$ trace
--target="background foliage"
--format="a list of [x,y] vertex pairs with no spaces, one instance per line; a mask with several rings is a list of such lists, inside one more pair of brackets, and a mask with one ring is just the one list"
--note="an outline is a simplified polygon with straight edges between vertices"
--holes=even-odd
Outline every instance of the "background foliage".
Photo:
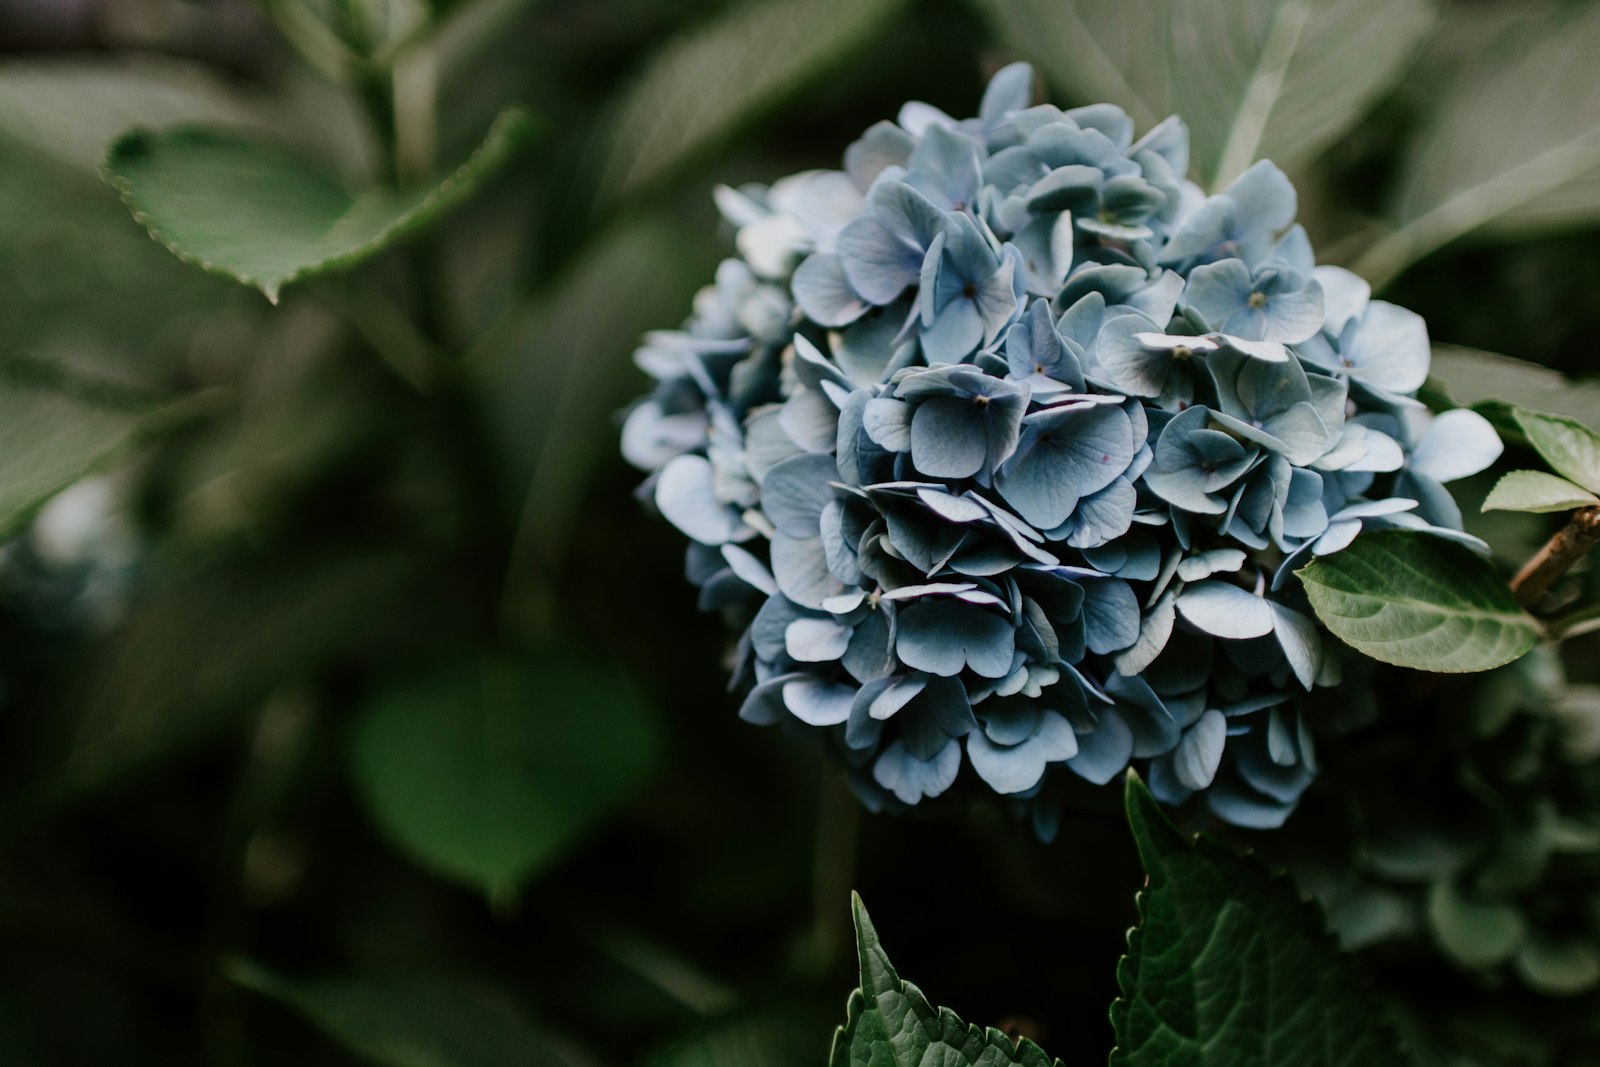
[[[0,1062],[11,1064],[822,1064],[853,975],[847,890],[859,885],[902,965],[973,1021],[1030,1036],[1068,1062],[1098,1060],[1114,1042],[1108,1011],[1144,873],[1112,790],[1085,791],[1051,846],[991,807],[939,820],[863,817],[815,751],[739,723],[721,685],[719,627],[696,613],[675,538],[628,500],[634,477],[615,456],[616,412],[642,384],[628,357],[638,333],[677,322],[724,252],[708,188],[836,164],[844,144],[910,96],[965,115],[989,72],[1013,57],[1034,60],[1060,104],[1113,100],[1145,125],[1179,109],[1194,128],[1198,179],[1222,185],[1260,155],[1291,170],[1316,245],[1429,319],[1440,387],[1462,403],[1511,401],[1600,423],[1591,340],[1600,325],[1600,114],[1588,62],[1600,46],[1600,5],[1522,0],[1159,0],[692,0],[0,0],[0,525],[9,534],[0,579]],[[1580,619],[1574,638],[1482,679],[1436,679],[1376,666],[1325,753],[1322,781],[1283,833],[1243,839],[1320,898],[1424,1063],[1600,1063],[1600,672]],[[1515,566],[1554,528],[1551,516],[1477,511],[1493,476],[1460,492],[1469,523]],[[1596,597],[1592,566],[1551,590],[1549,609]],[[1504,468],[1542,465],[1519,447]]]

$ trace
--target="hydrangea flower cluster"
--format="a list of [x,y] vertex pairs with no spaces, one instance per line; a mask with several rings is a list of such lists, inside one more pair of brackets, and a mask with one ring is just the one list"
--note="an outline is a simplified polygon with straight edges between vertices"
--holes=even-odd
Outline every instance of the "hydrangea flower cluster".
[[[1187,129],[1171,117],[1135,141],[1132,121],[1118,108],[1032,106],[1032,70],[1018,63],[995,75],[976,118],[959,120],[916,102],[848,147],[842,171],[814,171],[715,195],[741,253],[721,265],[683,330],[648,335],[636,359],[658,385],[627,414],[623,453],[651,475],[642,490],[689,539],[688,570],[706,609],[724,609],[741,631],[733,672],[746,720],[825,732],[848,762],[856,789],[871,806],[913,805],[967,783],[1033,802],[1062,774],[1104,785],[1137,760],[1163,802],[1199,801],[1224,821],[1257,828],[1281,824],[1316,772],[1306,694],[1339,680],[1339,656],[1315,621],[1291,572],[1314,554],[1339,551],[1365,527],[1404,526],[1460,538],[1460,514],[1442,483],[1487,467],[1501,448],[1491,427],[1469,411],[1430,417],[1414,397],[1429,372],[1428,333],[1417,314],[1377,300],[1353,273],[1315,265],[1289,180],[1265,161],[1210,198],[1187,178]],[[1033,803],[1037,825],[1050,833],[1050,805]]]

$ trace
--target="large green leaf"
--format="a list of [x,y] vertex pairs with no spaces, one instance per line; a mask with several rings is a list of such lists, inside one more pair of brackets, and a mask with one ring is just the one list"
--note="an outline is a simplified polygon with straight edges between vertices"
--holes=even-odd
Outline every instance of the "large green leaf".
[[547,1035],[534,1026],[505,994],[459,977],[425,973],[345,976],[315,980],[293,980],[243,962],[231,968],[233,980],[294,1010],[343,1047],[377,1067],[563,1067],[579,1062],[562,1054]]
[[1591,492],[1600,492],[1600,435],[1576,420],[1543,412],[1518,409],[1513,414],[1513,418],[1531,445],[1554,471]]
[[947,1008],[935,1008],[915,985],[901,979],[890,962],[859,896],[852,895],[860,971],[860,986],[851,995],[847,1008],[847,1021],[835,1034],[829,1067],[920,1067],[924,1065],[996,1067],[1013,1064],[1029,1067],[1062,1067],[1030,1039],[1015,1040],[1000,1030],[968,1025]]
[[14,363],[0,364],[0,539],[11,536],[46,500],[89,473],[109,463],[149,433],[171,424],[184,412],[186,405],[145,400],[117,389],[99,389],[54,374],[44,367]]
[[1600,419],[1600,379],[1574,380],[1541,365],[1485,351],[1446,345],[1435,345],[1432,352],[1431,376],[1452,401],[1451,406],[1470,406],[1485,414],[1504,432],[1519,432],[1512,418],[1512,407],[1550,412],[1582,420]]
[[267,144],[208,129],[185,128],[163,133],[136,131],[115,142],[106,161],[106,175],[140,223],[175,255],[204,269],[256,287],[275,303],[283,286],[301,278],[358,263],[433,222],[466,199],[516,152],[537,126],[530,114],[510,107],[500,115],[477,150],[452,173],[433,185],[398,191],[378,187],[354,195],[337,180],[293,154]]
[[1432,121],[1403,161],[1393,217],[1394,231],[1371,248],[1353,266],[1377,287],[1436,248],[1474,231],[1511,239],[1525,238],[1530,232],[1571,227],[1600,219],[1600,80],[1593,77],[1593,55],[1600,50],[1600,6],[1567,4],[1567,11],[1537,22],[1538,38],[1476,56],[1470,76],[1454,79],[1446,92],[1434,94]]
[[1600,505],[1600,498],[1567,480],[1541,471],[1521,470],[1507,473],[1495,485],[1483,503],[1482,511],[1503,510],[1538,513],[1567,511],[1586,506]]
[[655,765],[659,741],[655,721],[640,692],[611,665],[586,657],[551,655],[524,662],[463,659],[424,675],[399,678],[373,696],[361,712],[352,738],[351,757],[356,784],[374,821],[399,847],[429,869],[503,899],[516,891],[525,880],[559,856],[639,789]]
[[1428,671],[1456,673],[1484,671],[1515,660],[1531,649],[1538,639],[1538,624],[1520,608],[1504,580],[1489,561],[1453,541],[1413,531],[1381,530],[1362,534],[1345,550],[1317,559],[1297,572],[1319,618],[1341,641],[1382,662]]
[[665,44],[623,93],[616,113],[611,119],[601,183],[602,197],[618,197],[650,184],[701,150],[721,140],[789,96],[888,27],[906,0],[758,0],[733,7],[728,13]]
[[1312,159],[1355,122],[1398,79],[1438,15],[1434,0],[1332,0],[1165,0],[1131,5],[1120,0],[979,0],[1007,46],[1036,61],[1055,82],[1084,99],[1104,100],[1124,106],[1143,127],[1176,112],[1190,125],[1194,166],[1201,180],[1213,188],[1224,185],[1258,158],[1269,158],[1288,168]]
[[1397,1067],[1409,1062],[1375,1004],[1363,991],[1326,930],[1320,910],[1297,899],[1289,881],[1269,876],[1256,861],[1238,856],[1212,840],[1187,838],[1170,823],[1140,779],[1130,774],[1126,791],[1127,815],[1149,882],[1139,897],[1140,924],[1129,934],[1129,951],[1117,970],[1121,996],[1110,1009],[1118,1045],[1110,1060],[1112,1067],[1294,1067]]
[[0,65],[0,134],[92,175],[104,157],[106,144],[135,124],[153,127],[177,123],[258,127],[266,124],[266,105],[200,63],[144,54],[136,55],[59,58],[13,58]]

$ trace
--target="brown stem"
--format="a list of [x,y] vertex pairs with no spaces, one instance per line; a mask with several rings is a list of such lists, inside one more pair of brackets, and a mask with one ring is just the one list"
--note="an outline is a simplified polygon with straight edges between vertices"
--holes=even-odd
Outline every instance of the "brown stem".
[[1566,526],[1559,531],[1525,564],[1511,582],[1511,590],[1520,604],[1531,610],[1541,597],[1556,580],[1600,543],[1600,506],[1589,506],[1574,512]]

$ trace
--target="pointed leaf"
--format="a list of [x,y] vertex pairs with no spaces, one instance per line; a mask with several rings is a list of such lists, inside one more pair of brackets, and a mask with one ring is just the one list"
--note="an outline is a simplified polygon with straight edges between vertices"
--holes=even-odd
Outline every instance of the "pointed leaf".
[[111,146],[104,175],[153,238],[185,261],[259,289],[275,304],[283,286],[300,278],[356,264],[431,223],[466,199],[513,155],[536,128],[535,120],[521,109],[509,108],[498,117],[481,145],[458,169],[434,185],[400,191],[376,188],[355,195],[315,166],[279,148],[231,134],[197,127],[158,133],[135,130]]
[[1513,419],[1526,436],[1530,444],[1555,471],[1591,492],[1600,492],[1600,435],[1576,420],[1546,413],[1519,409],[1513,413]]
[[1317,616],[1338,638],[1377,660],[1422,670],[1450,673],[1480,672],[1512,661],[1531,649],[1539,637],[1536,621],[1519,607],[1506,583],[1490,562],[1455,542],[1410,530],[1382,530],[1363,534],[1342,552],[1318,558],[1298,572]]
[[1566,479],[1540,471],[1522,470],[1507,473],[1498,481],[1481,506],[1483,511],[1502,510],[1537,513],[1567,511],[1582,507],[1600,505],[1600,498]]
[[923,1065],[1001,1067],[1012,1064],[1028,1067],[1062,1067],[1028,1038],[1016,1041],[999,1030],[968,1025],[948,1009],[935,1008],[917,987],[901,979],[890,962],[859,896],[852,895],[860,970],[860,986],[849,998],[846,1024],[836,1031],[829,1067],[919,1067]]
[[1351,1067],[1362,1064],[1409,1064],[1377,1006],[1360,988],[1350,966],[1340,956],[1317,907],[1300,901],[1288,881],[1271,877],[1255,860],[1238,856],[1208,838],[1190,839],[1174,828],[1137,775],[1128,775],[1126,813],[1149,880],[1139,899],[1140,924],[1129,934],[1129,951],[1117,971],[1122,996],[1110,1009],[1118,1044],[1110,1059],[1112,1067]]

